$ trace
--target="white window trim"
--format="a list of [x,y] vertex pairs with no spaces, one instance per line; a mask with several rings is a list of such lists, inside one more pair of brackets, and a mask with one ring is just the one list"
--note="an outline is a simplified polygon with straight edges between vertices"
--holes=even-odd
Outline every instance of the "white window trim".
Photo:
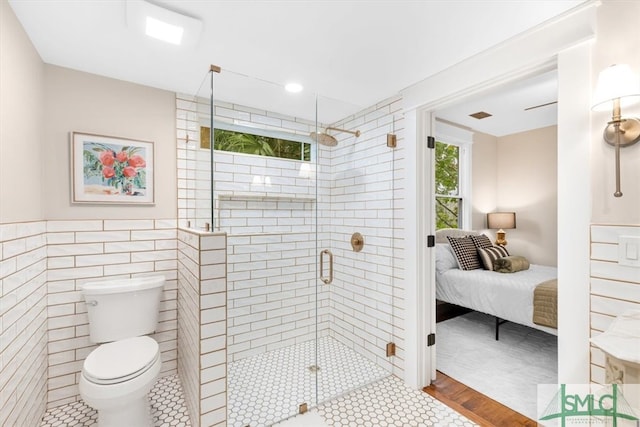
[[473,132],[436,120],[436,140],[445,143],[458,146],[460,148],[459,153],[459,196],[462,200],[461,224],[461,228],[468,230],[472,229],[472,156]]

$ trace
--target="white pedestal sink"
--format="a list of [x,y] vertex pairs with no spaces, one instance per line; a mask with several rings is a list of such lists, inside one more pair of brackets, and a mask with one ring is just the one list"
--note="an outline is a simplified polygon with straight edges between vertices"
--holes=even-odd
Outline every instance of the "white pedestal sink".
[[605,379],[607,384],[620,384],[625,398],[634,410],[636,414],[640,414],[640,310],[630,310],[617,317],[606,331],[595,337],[591,338],[591,342],[606,354]]

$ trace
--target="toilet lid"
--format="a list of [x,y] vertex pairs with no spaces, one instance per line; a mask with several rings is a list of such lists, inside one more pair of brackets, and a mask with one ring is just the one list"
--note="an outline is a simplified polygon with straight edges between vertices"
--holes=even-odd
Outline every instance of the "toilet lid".
[[83,373],[87,379],[94,383],[105,384],[111,384],[121,382],[136,377],[148,369],[159,358],[159,347],[157,342],[148,336],[140,336],[117,341],[101,345],[90,353],[83,364]]

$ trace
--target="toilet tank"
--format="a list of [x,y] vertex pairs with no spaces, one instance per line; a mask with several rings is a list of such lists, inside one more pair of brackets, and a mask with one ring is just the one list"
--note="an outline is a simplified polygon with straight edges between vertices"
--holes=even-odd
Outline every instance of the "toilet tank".
[[89,321],[90,341],[96,343],[110,342],[126,338],[140,336],[153,333],[157,326],[160,304],[165,278],[160,276],[143,277],[105,280],[89,282],[82,286],[82,290],[87,306]]

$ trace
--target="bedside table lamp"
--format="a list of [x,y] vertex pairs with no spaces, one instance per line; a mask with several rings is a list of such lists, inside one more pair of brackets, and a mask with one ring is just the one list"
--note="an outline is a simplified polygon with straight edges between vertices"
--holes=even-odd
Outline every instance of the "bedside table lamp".
[[503,246],[507,245],[506,236],[504,229],[516,229],[516,216],[515,212],[495,212],[493,213],[487,213],[487,228],[492,229],[498,229],[496,235],[496,239],[495,244]]

